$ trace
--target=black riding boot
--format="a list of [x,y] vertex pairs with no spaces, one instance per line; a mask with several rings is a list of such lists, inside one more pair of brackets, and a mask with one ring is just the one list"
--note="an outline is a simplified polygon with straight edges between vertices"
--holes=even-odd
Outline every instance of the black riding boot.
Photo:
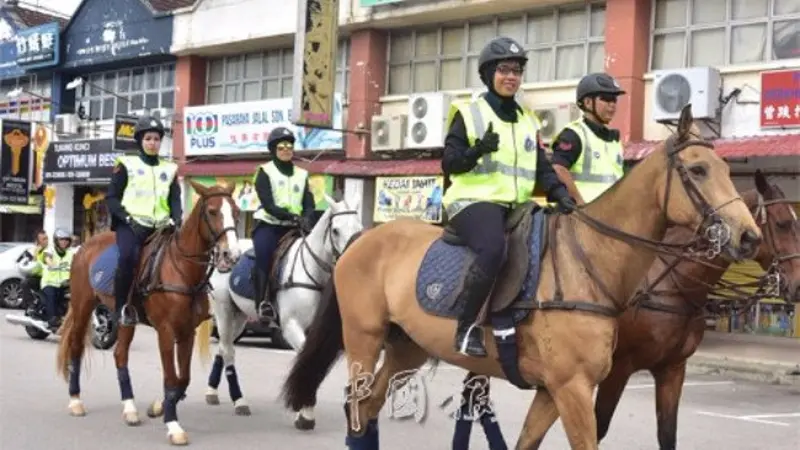
[[114,281],[115,307],[115,311],[113,316],[120,325],[127,326],[135,325],[137,322],[135,311],[131,311],[130,305],[127,305],[128,294],[132,283],[130,279],[130,275],[121,270],[116,271]]
[[466,276],[462,291],[457,302],[465,304],[464,309],[459,318],[456,332],[455,349],[462,354],[475,357],[485,357],[487,353],[483,343],[483,329],[475,323],[482,307],[488,296],[494,281],[474,262]]
[[263,273],[259,270],[255,270],[255,277],[256,297],[255,301],[256,311],[260,319],[274,319],[274,311],[267,296],[268,284],[268,276]]

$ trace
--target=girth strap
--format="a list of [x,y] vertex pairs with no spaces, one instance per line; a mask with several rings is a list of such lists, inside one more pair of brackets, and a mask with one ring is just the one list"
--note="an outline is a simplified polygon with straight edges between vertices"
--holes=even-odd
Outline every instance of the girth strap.
[[553,301],[547,301],[537,302],[533,304],[533,310],[553,310],[576,311],[582,311],[597,314],[608,317],[615,318],[619,317],[621,313],[617,309],[593,303],[561,300],[557,300]]

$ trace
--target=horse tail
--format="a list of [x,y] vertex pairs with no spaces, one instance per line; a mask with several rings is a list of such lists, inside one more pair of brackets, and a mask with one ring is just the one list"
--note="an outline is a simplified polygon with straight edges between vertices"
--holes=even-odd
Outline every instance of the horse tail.
[[59,331],[61,337],[57,353],[57,372],[63,377],[65,381],[69,381],[69,366],[71,349],[72,349],[74,336],[73,329],[75,327],[74,308],[70,305]]
[[317,390],[335,363],[344,347],[343,341],[342,320],[332,276],[322,292],[321,303],[317,309],[313,320],[307,331],[306,340],[293,365],[282,389],[282,394],[286,407],[298,412],[303,407],[316,405]]
[[199,324],[196,329],[196,335],[197,343],[196,350],[202,364],[206,366],[211,359],[210,342],[210,337],[212,329],[212,323],[211,319],[206,319]]

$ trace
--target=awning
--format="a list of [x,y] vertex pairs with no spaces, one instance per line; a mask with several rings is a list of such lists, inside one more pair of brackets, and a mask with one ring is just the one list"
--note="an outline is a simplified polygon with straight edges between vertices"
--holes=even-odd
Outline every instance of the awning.
[[[717,154],[724,158],[763,157],[796,156],[800,156],[800,134],[787,134],[783,135],[775,135],[720,139],[713,141]],[[641,160],[651,153],[659,142],[653,141],[645,141],[643,142],[629,143],[625,145],[625,159],[634,160]]]
[[[441,159],[415,159],[413,160],[336,160],[296,161],[296,164],[312,173],[357,177],[400,175],[441,175]],[[181,166],[180,174],[184,176],[245,176],[253,174],[257,166],[263,163],[263,161],[254,161],[192,161]]]

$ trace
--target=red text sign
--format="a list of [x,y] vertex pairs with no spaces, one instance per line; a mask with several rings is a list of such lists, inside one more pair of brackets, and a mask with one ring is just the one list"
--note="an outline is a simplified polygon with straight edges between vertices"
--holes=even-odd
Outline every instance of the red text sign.
[[765,128],[800,127],[800,70],[782,70],[780,71],[761,72],[760,127]]

